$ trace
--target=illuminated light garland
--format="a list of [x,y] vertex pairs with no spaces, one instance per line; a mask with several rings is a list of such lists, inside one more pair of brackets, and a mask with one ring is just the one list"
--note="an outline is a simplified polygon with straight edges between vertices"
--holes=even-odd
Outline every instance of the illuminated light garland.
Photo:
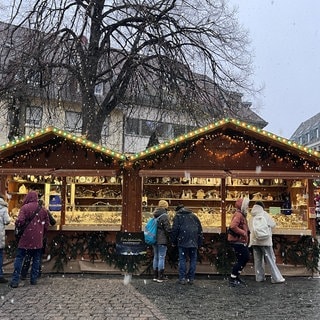
[[52,126],[50,126],[43,129],[41,129],[31,134],[16,138],[15,140],[8,142],[1,146],[1,151],[8,149],[11,147],[16,146],[25,142],[41,136],[42,135],[52,132],[57,135],[72,141],[78,143],[82,144],[92,149],[95,149],[103,152],[110,155],[110,154],[114,157],[124,160],[126,159],[126,156],[120,153],[116,152],[112,152],[99,145],[91,141],[89,141],[78,136],[74,135],[69,132],[62,130]]
[[[261,157],[265,159],[267,158],[274,162],[281,162],[286,161],[291,163],[297,167],[303,166],[308,169],[319,170],[319,166],[310,164],[307,160],[303,159],[298,155],[292,157],[289,149],[287,155],[285,146],[299,150],[319,158],[320,153],[314,150],[299,145],[293,141],[278,136],[274,134],[241,121],[234,119],[226,119],[210,124],[210,125],[190,132],[182,136],[178,137],[174,139],[178,147],[180,141],[184,141],[193,138],[193,139],[201,132],[206,132],[215,129],[225,123],[229,122],[247,129],[253,132],[258,132],[261,136],[265,136],[279,143],[284,145],[284,147],[278,146],[273,146],[269,143],[267,148],[258,144],[254,143],[254,138],[248,140],[242,136],[235,140],[238,142],[241,141],[254,148],[250,151],[251,147],[246,148],[242,151],[232,155],[232,158],[236,158],[247,152],[261,152],[260,158]],[[191,146],[200,144],[206,139],[213,139],[213,134],[211,137],[207,136],[200,139],[195,142],[193,142]],[[145,154],[141,152],[134,155],[136,156],[130,158],[137,160],[141,157],[142,159]],[[216,155],[216,150],[207,150],[208,154],[212,155]],[[172,156],[173,150],[168,150],[168,156]],[[159,161],[162,159],[158,156],[152,161]],[[228,140],[233,141],[232,137],[224,136]],[[184,153],[188,150],[184,148],[179,150]],[[214,136],[223,135],[224,134],[219,133]],[[169,145],[163,142],[161,146],[163,149],[163,144]],[[282,155],[278,154],[278,152],[284,153]],[[169,147],[172,148],[172,143]],[[267,164],[268,167],[271,164]],[[157,148],[158,146],[153,147]]]
[[[304,146],[299,145],[295,142],[286,139],[259,128],[236,119],[225,118],[193,131],[157,145],[147,149],[143,152],[137,153],[128,157],[134,159],[153,153],[157,151],[194,137],[198,135],[211,130],[228,123],[232,123],[248,129],[253,132],[257,132],[263,136],[267,136],[272,139],[285,145],[289,146],[313,156],[320,157],[319,152]],[[1,150],[4,150],[22,143],[49,132],[53,132],[58,135],[95,149],[111,155],[121,159],[126,159],[126,156],[120,153],[112,152],[101,147],[86,139],[72,134],[66,131],[53,127],[47,127],[36,132],[30,135],[18,138],[1,146]]]

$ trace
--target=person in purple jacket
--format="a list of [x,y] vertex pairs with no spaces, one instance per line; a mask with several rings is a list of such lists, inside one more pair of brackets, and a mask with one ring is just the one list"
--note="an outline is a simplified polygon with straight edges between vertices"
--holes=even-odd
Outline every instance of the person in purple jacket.
[[[28,255],[32,258],[32,265],[30,279],[31,285],[35,285],[37,282],[43,245],[43,238],[48,229],[49,223],[49,217],[45,208],[41,207],[39,211],[28,225],[19,241],[14,264],[14,269],[9,287],[17,288],[19,284],[21,270],[25,256]],[[39,206],[38,201],[38,193],[35,191],[30,191],[26,196],[20,209],[18,217],[15,224],[19,226],[23,225],[28,218],[32,216]]]

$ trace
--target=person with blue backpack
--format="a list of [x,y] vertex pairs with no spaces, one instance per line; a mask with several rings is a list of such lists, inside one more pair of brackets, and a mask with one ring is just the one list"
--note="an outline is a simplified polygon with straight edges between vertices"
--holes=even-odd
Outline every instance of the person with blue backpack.
[[153,270],[154,272],[153,281],[160,283],[164,281],[166,278],[164,275],[166,254],[167,252],[167,247],[169,242],[171,230],[171,226],[167,212],[169,206],[168,202],[164,200],[160,200],[156,209],[152,215],[157,219],[157,229],[156,242],[153,246]]

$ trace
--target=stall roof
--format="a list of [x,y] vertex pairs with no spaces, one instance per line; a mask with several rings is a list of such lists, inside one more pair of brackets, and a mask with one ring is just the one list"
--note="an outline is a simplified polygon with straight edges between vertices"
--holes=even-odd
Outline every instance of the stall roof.
[[50,126],[36,132],[22,137],[4,144],[0,148],[0,158],[4,158],[13,151],[21,151],[25,149],[29,149],[31,144],[37,145],[37,141],[51,140],[53,136],[58,136],[75,143],[83,146],[96,152],[100,152],[112,158],[119,160],[125,160],[126,157],[121,153],[112,150],[91,141],[83,137],[75,135],[67,131],[51,126]]
[[[19,173],[34,171],[61,176],[76,175],[81,171],[83,175],[97,174],[102,175],[114,175],[120,164],[128,165],[137,164],[144,162],[146,164],[140,166],[140,170],[148,170],[148,174],[151,174],[150,170],[181,170],[182,175],[186,167],[196,172],[198,170],[209,171],[215,176],[230,174],[229,170],[233,169],[233,174],[237,175],[254,170],[254,164],[259,165],[259,158],[264,151],[271,152],[280,158],[286,159],[290,158],[297,167],[301,167],[301,161],[309,174],[319,174],[320,168],[320,153],[311,149],[239,120],[226,118],[173,139],[149,148],[136,154],[127,156],[90,141],[85,138],[51,126],[0,146],[0,174]],[[174,165],[185,161],[174,156],[173,165],[166,160],[162,161],[163,156],[173,153],[177,150],[187,150],[189,154],[184,153],[183,157],[190,157],[192,150],[208,138],[208,141],[202,146],[215,155],[215,162],[219,157],[224,156],[223,165],[217,166],[212,157],[204,159],[200,164],[194,165],[194,159],[184,165]],[[252,165],[238,166],[238,168],[232,165],[228,161],[234,162],[235,155],[252,152],[252,145],[254,145],[255,158]],[[295,167],[283,166],[277,168],[272,165],[265,164],[264,171],[271,171],[291,171],[294,175]],[[159,166],[147,165],[148,161],[155,159],[167,164]],[[209,139],[213,140],[224,139],[217,144],[209,144]],[[82,150],[82,154],[75,155],[73,149],[75,145],[78,150]],[[228,146],[229,140],[234,142],[232,152]],[[60,144],[68,147],[58,150],[54,149]],[[82,157],[88,157],[88,161],[81,161]],[[104,158],[96,161],[97,156]],[[55,153],[54,157],[46,154]],[[79,163],[73,166],[74,161]],[[237,168],[241,171],[236,173]]]
[[52,126],[46,128],[4,144],[0,148],[0,174],[28,174],[32,173],[43,174],[50,174],[63,176],[84,174],[89,175],[114,175],[116,171],[120,167],[120,163],[127,159],[124,155],[88,140],[84,137],[78,136]]
[[225,131],[229,129],[236,131],[242,134],[267,143],[272,146],[288,151],[300,157],[315,161],[317,161],[320,165],[320,152],[317,151],[299,144],[295,142],[276,135],[272,133],[236,119],[232,119],[226,118],[201,128],[195,130],[170,140],[148,148],[142,151],[129,156],[129,159],[132,161],[144,159],[150,157],[154,154],[165,152],[188,141],[194,141],[206,135],[213,134],[218,131]]
[[301,145],[239,120],[226,118],[163,143],[156,145],[136,154],[129,156],[125,165],[139,167],[141,176],[154,176],[159,173],[171,176],[189,176],[236,177],[260,177],[281,176],[289,179],[308,178],[317,180],[320,176],[320,153],[316,151]]

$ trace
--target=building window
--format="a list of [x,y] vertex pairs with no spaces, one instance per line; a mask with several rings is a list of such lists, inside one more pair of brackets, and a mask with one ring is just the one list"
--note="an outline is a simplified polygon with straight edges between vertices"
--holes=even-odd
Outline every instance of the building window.
[[76,133],[81,133],[82,129],[82,120],[81,113],[79,112],[66,111],[65,114],[65,126],[64,124],[65,130]]
[[302,139],[301,143],[302,145],[306,145],[307,144],[309,140],[308,141],[309,135],[310,134],[304,134],[303,136],[302,134]]
[[173,136],[176,137],[183,135],[191,131],[196,129],[196,127],[194,126],[189,126],[177,124],[174,124],[173,127]]
[[103,94],[103,83],[98,83],[100,84],[95,85],[94,94],[98,96],[102,96]]
[[41,73],[39,71],[35,70],[29,70],[27,74],[27,78],[26,80],[28,84],[31,84],[37,86],[41,84]]
[[110,124],[110,115],[105,121],[102,128],[101,135],[101,143],[102,145],[106,145],[107,143],[108,138],[110,135],[109,122]]
[[140,133],[140,124],[139,119],[129,118],[126,119],[125,130],[126,134],[137,135],[141,134]]
[[32,106],[26,108],[26,113],[25,122],[26,126],[37,128],[41,128],[42,124],[42,121],[43,111],[42,107]]
[[157,127],[157,123],[155,121],[145,120],[141,120],[141,130],[140,134],[144,136],[149,136],[155,131]]
[[152,132],[156,132],[157,137],[164,139],[168,139],[179,136],[193,130],[195,127],[191,126],[181,125],[169,123],[159,122],[148,120],[141,119],[127,118],[126,120],[125,133],[129,135],[151,136]]
[[158,123],[157,126],[156,132],[158,137],[165,139],[169,139],[173,137],[173,133],[172,124],[166,123]]

